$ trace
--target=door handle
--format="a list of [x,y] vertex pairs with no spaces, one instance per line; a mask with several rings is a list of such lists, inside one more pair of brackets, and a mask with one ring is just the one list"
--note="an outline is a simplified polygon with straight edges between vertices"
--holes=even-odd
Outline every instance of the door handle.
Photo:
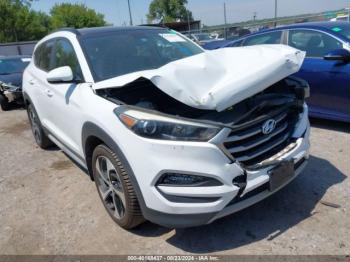
[[48,97],[52,97],[53,96],[53,92],[51,90],[47,89],[46,88],[45,92]]
[[35,83],[34,80],[29,80],[29,84],[32,85],[36,84]]

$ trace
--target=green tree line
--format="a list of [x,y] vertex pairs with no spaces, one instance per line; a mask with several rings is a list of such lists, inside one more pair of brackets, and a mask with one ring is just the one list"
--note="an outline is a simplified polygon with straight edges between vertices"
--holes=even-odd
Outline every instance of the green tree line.
[[0,43],[9,42],[24,41],[39,40],[50,32],[63,27],[83,28],[84,27],[95,27],[107,25],[103,15],[98,13],[95,10],[88,8],[83,4],[71,4],[67,3],[57,4],[51,9],[49,14],[32,10],[31,5],[32,0],[0,0]]
[[187,0],[153,0],[150,4],[149,8],[149,12],[147,15],[147,19],[149,23],[157,21],[157,22],[164,23],[193,20],[193,16],[191,11],[186,8]]
[[[53,31],[59,28],[68,27],[79,28],[104,26],[107,24],[103,14],[98,13],[94,10],[89,8],[83,4],[75,4],[65,3],[57,4],[50,10],[49,14],[33,10],[31,6],[33,0],[0,0],[0,42],[10,42],[38,40]],[[193,20],[192,13],[186,8],[187,0],[153,0],[149,7],[149,11],[147,15],[148,22],[164,23],[171,22]]]

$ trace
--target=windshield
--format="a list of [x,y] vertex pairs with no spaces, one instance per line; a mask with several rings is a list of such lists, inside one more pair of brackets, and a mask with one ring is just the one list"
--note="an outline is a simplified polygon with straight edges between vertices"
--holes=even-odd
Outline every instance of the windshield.
[[193,35],[199,40],[197,41],[213,40],[213,38],[208,34],[197,34]]
[[329,28],[333,31],[345,37],[349,40],[350,40],[350,24],[348,25],[337,25],[333,27]]
[[157,29],[153,30],[147,29],[145,30],[139,30],[121,31],[100,35],[91,35],[81,39],[82,44],[84,51],[94,75],[95,81],[100,81],[126,74],[144,70],[156,69],[174,61],[188,57],[204,52],[200,47],[171,30]]
[[1,59],[0,57],[0,75],[5,75],[17,73],[22,73],[28,64],[29,64],[30,60],[29,58],[15,58],[11,59],[5,58],[7,59]]

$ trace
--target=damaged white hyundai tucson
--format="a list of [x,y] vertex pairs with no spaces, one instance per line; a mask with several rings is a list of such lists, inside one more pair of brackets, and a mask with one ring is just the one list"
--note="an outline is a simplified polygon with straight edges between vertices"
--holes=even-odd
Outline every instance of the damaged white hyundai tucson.
[[112,219],[122,227],[130,229],[147,220],[168,227],[190,227],[206,224],[256,203],[280,189],[296,177],[304,168],[309,157],[309,132],[308,110],[304,100],[309,94],[308,84],[304,81],[290,76],[299,70],[306,54],[289,46],[271,45],[216,50],[207,52],[184,36],[168,29],[149,27],[102,28],[74,30],[66,29],[50,34],[38,43],[34,52],[34,58],[23,74],[23,92],[33,133],[37,144],[44,149],[56,143],[75,163],[86,170],[95,183],[102,202]]

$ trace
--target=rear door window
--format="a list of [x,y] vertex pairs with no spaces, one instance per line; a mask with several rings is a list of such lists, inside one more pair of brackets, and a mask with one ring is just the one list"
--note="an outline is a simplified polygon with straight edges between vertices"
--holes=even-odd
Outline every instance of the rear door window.
[[269,44],[281,44],[282,35],[282,31],[273,31],[275,32],[271,32],[260,34],[255,36],[249,37],[244,41],[243,45],[246,46],[256,45]]

